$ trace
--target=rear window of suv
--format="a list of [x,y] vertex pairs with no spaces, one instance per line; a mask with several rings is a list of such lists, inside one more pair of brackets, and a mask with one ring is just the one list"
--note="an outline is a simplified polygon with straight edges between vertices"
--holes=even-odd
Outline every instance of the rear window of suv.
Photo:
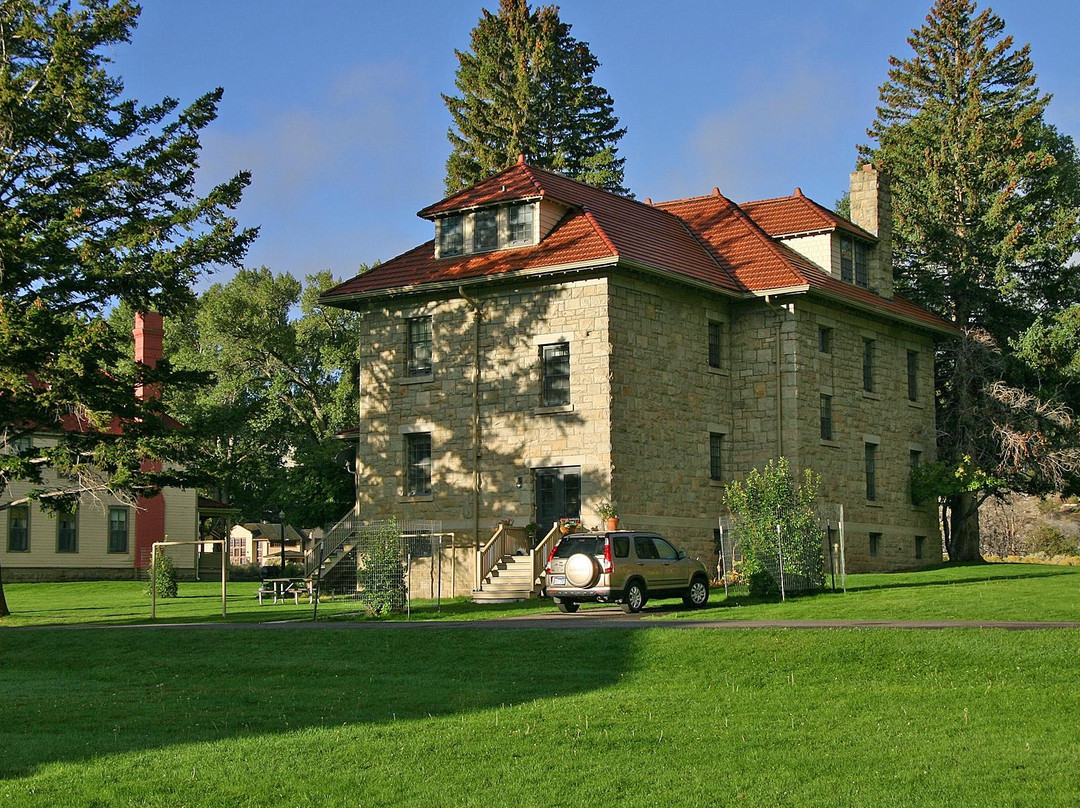
[[604,554],[605,536],[569,536],[562,539],[554,553],[554,558],[568,558],[573,555],[579,553],[596,556]]

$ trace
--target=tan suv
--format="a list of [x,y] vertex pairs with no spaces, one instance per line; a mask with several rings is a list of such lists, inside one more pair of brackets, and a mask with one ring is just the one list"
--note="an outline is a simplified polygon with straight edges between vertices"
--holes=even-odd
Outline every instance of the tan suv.
[[654,532],[615,531],[603,533],[582,533],[566,535],[553,549],[545,570],[545,589],[562,612],[576,612],[580,602],[617,602],[627,614],[640,611],[650,597],[682,597],[685,604],[696,608],[706,604],[709,596],[709,579],[704,565],[675,548],[671,542]]

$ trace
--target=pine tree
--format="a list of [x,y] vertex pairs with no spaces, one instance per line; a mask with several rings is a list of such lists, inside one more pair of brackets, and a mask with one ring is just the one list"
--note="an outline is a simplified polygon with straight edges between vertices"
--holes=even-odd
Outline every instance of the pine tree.
[[[937,0],[925,21],[908,39],[914,53],[909,59],[890,58],[889,79],[881,88],[876,120],[867,133],[878,143],[861,151],[892,177],[895,236],[894,269],[898,290],[971,334],[986,332],[1001,350],[1042,312],[1053,312],[1077,299],[1078,268],[1072,258],[1077,249],[1080,214],[1080,162],[1071,139],[1059,133],[1042,117],[1051,97],[1038,91],[1029,46],[1015,47],[1011,36],[1004,36],[1004,22],[989,9],[978,12],[974,0]],[[963,356],[975,354],[965,348],[942,357],[939,387],[939,457],[961,469],[966,459],[993,455],[987,448],[1003,437],[973,415],[985,410],[986,379],[968,371]],[[950,556],[960,561],[979,558],[978,507],[990,490],[956,491],[945,498]]]
[[[239,263],[257,232],[240,229],[231,215],[250,179],[244,171],[199,196],[194,190],[202,130],[214,120],[222,90],[211,91],[184,109],[171,97],[145,107],[123,96],[123,82],[109,71],[108,51],[129,39],[140,10],[132,0],[86,0],[79,6],[55,0],[4,0],[0,6],[0,443],[11,444],[34,428],[60,435],[57,446],[0,452],[0,495],[11,479],[42,480],[42,470],[52,466],[65,483],[61,490],[35,494],[55,506],[72,500],[80,490],[105,490],[121,496],[178,482],[172,472],[141,472],[142,459],[177,460],[181,438],[167,429],[157,400],[139,401],[133,394],[138,383],[170,384],[174,378],[166,362],[153,372],[119,353],[104,315],[120,301],[137,310],[176,315],[192,304],[191,282],[208,266]],[[65,418],[78,417],[87,428],[80,431],[65,430]],[[12,503],[0,498],[0,513]]]
[[460,96],[442,96],[454,121],[447,134],[453,148],[447,163],[446,192],[453,193],[499,171],[513,163],[521,153],[532,163],[617,193],[628,193],[623,186],[623,159],[617,156],[617,145],[626,129],[619,128],[609,93],[592,82],[599,63],[587,44],[570,36],[571,26],[560,21],[555,5],[531,9],[526,0],[501,0],[498,15],[486,11],[471,34],[471,52],[455,51],[459,64],[455,80]]

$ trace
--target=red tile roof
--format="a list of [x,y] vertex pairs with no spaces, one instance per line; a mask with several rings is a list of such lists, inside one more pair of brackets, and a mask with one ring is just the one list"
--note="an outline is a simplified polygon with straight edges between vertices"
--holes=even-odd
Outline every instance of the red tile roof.
[[771,236],[776,237],[841,229],[875,242],[876,236],[835,213],[804,196],[800,188],[796,188],[792,196],[743,203],[740,207],[766,232]]
[[802,290],[845,301],[862,308],[878,309],[941,330],[953,330],[949,323],[900,298],[888,299],[836,279],[778,241],[777,236],[842,229],[871,240],[875,237],[803,196],[797,188],[794,196],[737,205],[714,189],[713,195],[650,205],[610,193],[519,161],[495,176],[418,212],[421,217],[432,218],[451,211],[527,198],[547,198],[567,206],[567,212],[550,233],[537,245],[436,260],[433,242],[427,242],[323,293],[325,302],[344,304],[349,298],[410,291],[423,287],[451,285],[486,277],[561,270],[574,267],[617,263],[687,278],[704,285],[741,296],[784,290]]

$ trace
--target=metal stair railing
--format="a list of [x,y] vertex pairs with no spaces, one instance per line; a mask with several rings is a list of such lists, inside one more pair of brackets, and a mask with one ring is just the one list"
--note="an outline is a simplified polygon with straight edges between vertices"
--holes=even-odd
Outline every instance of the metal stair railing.
[[359,525],[359,519],[354,509],[348,513],[329,530],[324,537],[317,541],[305,555],[305,578],[310,580],[317,571],[329,560],[333,557],[351,537],[355,536]]

